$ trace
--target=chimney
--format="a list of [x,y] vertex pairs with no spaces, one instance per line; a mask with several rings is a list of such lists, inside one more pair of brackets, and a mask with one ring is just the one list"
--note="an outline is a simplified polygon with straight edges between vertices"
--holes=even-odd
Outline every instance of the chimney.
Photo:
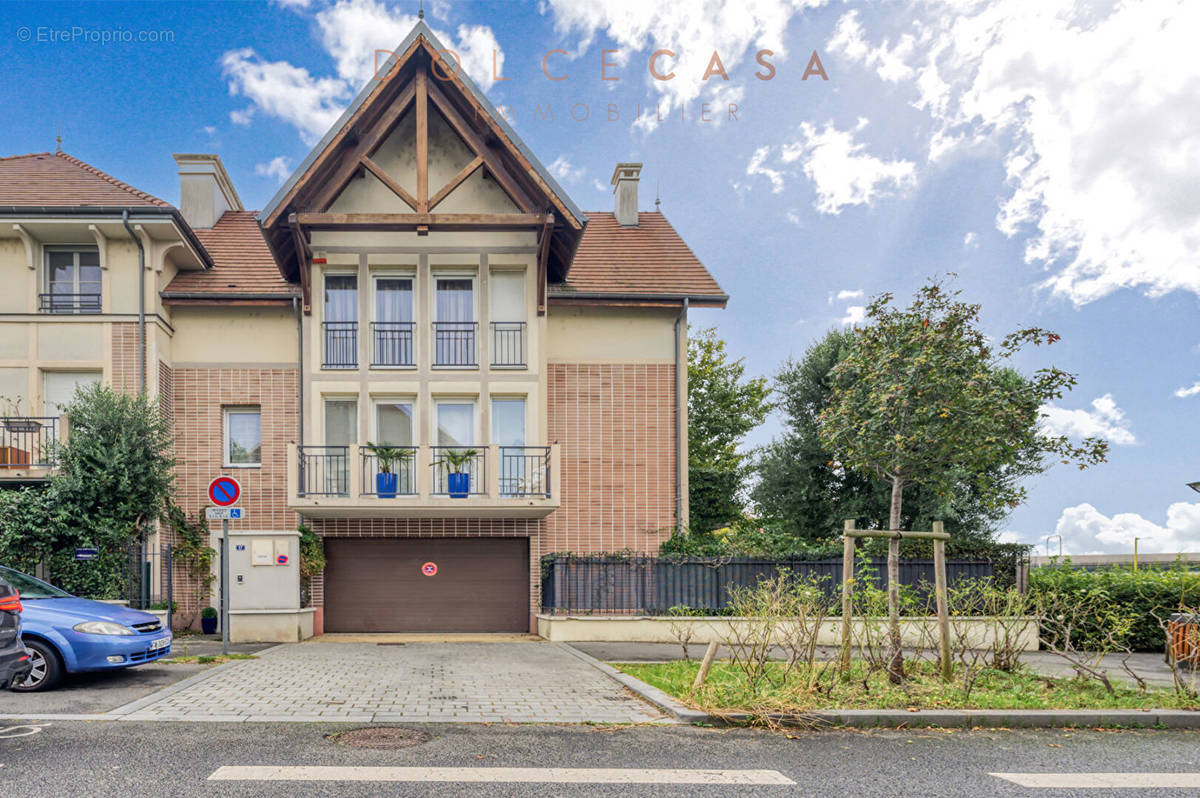
[[180,182],[180,212],[192,228],[212,228],[226,210],[241,211],[243,207],[230,179],[218,155],[212,154],[172,154],[178,166]]
[[638,223],[638,185],[642,164],[625,162],[617,164],[612,177],[611,182],[614,187],[615,207],[615,217],[619,225],[629,227],[636,227]]

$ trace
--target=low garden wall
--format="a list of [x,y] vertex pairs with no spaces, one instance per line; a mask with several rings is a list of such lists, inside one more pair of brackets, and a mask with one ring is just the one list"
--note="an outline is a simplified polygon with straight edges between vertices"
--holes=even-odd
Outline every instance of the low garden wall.
[[[538,635],[553,642],[611,642],[678,643],[685,628],[692,632],[691,643],[705,643],[730,639],[734,625],[748,622],[743,618],[724,616],[684,617],[662,616],[613,616],[593,615],[583,616],[538,614]],[[952,645],[956,644],[961,636],[969,649],[990,649],[997,636],[998,621],[986,617],[952,618],[950,623]],[[907,617],[901,619],[901,633],[904,646],[935,646],[937,639],[937,619],[930,617]],[[1017,620],[1005,619],[1004,623],[1011,629],[1018,624],[1013,636],[1020,651],[1038,650],[1039,642],[1039,625],[1035,618]],[[818,645],[839,646],[841,641],[841,620],[834,618],[822,622],[818,635]],[[886,635],[886,618],[854,618],[852,633],[858,640],[866,630],[864,624],[871,624],[872,635],[878,639]],[[780,638],[788,631],[781,628]]]

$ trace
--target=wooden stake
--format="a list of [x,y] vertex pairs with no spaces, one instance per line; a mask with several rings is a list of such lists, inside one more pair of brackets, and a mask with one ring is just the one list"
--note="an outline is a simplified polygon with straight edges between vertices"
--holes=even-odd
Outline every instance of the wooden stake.
[[[934,551],[935,583],[939,636],[940,660],[942,676],[945,681],[951,681],[953,671],[950,651],[947,586],[945,551],[945,540],[939,537],[934,539]],[[943,523],[936,520],[933,524],[934,533],[943,533]]]
[[717,652],[719,645],[718,641],[714,640],[709,643],[699,669],[692,686],[692,691],[695,692],[701,688],[705,682],[711,666]]
[[855,525],[855,519],[847,519],[844,523],[845,530],[843,556],[841,654],[840,667],[843,672],[847,671],[850,665],[851,647],[852,595],[851,591],[854,573],[854,556],[855,546],[853,533]]

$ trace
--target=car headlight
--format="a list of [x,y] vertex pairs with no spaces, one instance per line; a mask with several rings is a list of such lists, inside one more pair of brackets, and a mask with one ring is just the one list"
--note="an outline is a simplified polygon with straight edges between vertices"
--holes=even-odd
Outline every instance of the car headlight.
[[89,621],[87,622],[82,622],[72,627],[74,631],[84,633],[106,635],[132,635],[136,634],[132,629],[116,623],[105,621]]

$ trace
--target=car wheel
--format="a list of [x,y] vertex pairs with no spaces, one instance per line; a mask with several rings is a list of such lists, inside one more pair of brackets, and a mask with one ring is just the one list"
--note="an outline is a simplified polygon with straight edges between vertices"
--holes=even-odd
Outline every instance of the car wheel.
[[25,640],[25,646],[29,650],[32,668],[30,673],[24,681],[13,685],[11,689],[16,691],[29,692],[48,690],[56,686],[62,678],[64,668],[57,652],[49,644],[36,640]]

